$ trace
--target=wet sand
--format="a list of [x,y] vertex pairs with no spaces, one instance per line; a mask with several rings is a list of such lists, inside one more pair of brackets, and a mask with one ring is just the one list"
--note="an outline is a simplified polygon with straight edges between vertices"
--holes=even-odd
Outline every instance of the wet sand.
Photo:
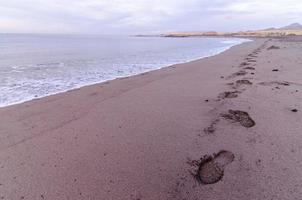
[[63,200],[67,199],[124,200],[157,200],[162,199],[191,200],[200,199],[209,200],[228,199],[237,200],[272,199],[289,200],[300,199],[302,195],[302,139],[301,135],[302,121],[302,39],[260,39],[234,47],[220,55],[170,67],[132,77],[119,79],[32,101],[0,109],[0,199],[38,199]]

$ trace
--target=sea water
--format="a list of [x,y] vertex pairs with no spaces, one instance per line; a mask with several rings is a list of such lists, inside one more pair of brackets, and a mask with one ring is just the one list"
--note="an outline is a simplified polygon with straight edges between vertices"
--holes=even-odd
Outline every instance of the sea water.
[[39,34],[0,34],[0,107],[6,106],[66,91],[84,86],[102,82],[113,79],[137,74],[157,69],[174,64],[186,62],[196,59],[210,56],[218,54],[226,50],[235,45],[248,41],[247,39],[227,38],[178,38],[156,37],[111,36],[81,35],[61,35]]

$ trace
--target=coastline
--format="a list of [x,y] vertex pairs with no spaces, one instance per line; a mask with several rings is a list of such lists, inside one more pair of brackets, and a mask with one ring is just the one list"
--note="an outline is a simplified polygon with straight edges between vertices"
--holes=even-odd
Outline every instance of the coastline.
[[[114,80],[116,79],[125,78],[145,73],[150,72],[155,70],[159,70],[163,68],[178,64],[182,64],[196,60],[197,60],[217,55],[229,49],[234,46],[239,45],[243,43],[252,41],[253,40],[242,38],[233,38],[234,40],[237,39],[237,41],[232,41],[225,44],[227,44],[231,45],[231,46],[212,49],[205,55],[200,55],[197,57],[192,57],[183,62],[172,62],[168,64],[154,64],[155,67],[151,68],[153,69],[142,70],[141,71],[126,75],[116,75],[110,78],[101,78],[98,80],[91,82],[81,83],[77,83],[70,89],[62,89],[41,95],[35,94],[37,95],[32,95],[31,97],[27,97],[21,100],[15,101],[7,102],[3,104],[1,101],[0,108],[21,104],[30,101],[35,100],[54,95],[79,89],[83,87],[89,86]],[[224,37],[225,40],[229,39],[231,38]],[[206,38],[208,37],[203,37]]]
[[[217,55],[129,77],[121,78],[46,97],[16,105],[0,108],[1,121],[0,125],[1,195],[5,199],[151,199],[255,199],[299,199],[302,194],[300,169],[302,152],[300,135],[301,121],[300,113],[301,87],[299,80],[301,74],[299,52],[302,48],[302,42],[283,39],[256,39],[256,40],[235,46]],[[231,153],[234,159],[225,165],[223,177],[217,183],[206,185],[199,184],[194,177],[198,171],[199,161],[203,156],[216,154],[224,150]],[[231,114],[235,111],[246,112],[248,116],[238,117]]]

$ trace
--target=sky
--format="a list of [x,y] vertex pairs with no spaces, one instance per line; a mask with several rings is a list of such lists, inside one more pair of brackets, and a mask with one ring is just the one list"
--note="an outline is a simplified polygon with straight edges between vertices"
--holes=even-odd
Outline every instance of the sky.
[[274,27],[284,26],[294,22],[302,23],[302,0],[184,0],[0,0],[0,32],[9,33],[65,33],[88,34],[148,34],[178,31],[228,31],[251,30]]

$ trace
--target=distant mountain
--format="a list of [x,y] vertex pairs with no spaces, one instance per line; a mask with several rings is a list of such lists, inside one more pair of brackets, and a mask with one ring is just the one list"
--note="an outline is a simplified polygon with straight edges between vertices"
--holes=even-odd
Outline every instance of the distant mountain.
[[294,23],[287,26],[279,28],[281,29],[279,30],[302,30],[302,25],[298,23]]

